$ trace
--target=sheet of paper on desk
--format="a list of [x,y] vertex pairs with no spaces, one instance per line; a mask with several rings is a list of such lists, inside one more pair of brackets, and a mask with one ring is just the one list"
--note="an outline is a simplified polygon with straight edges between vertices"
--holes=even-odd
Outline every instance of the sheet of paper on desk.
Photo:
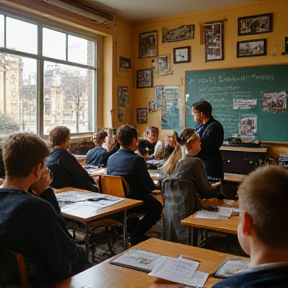
[[68,210],[71,211],[74,209],[83,209],[83,206],[93,212],[97,211],[99,209],[107,207],[115,204],[124,200],[124,199],[119,197],[108,195],[102,194],[101,198],[98,197],[92,198],[87,199],[87,201],[81,201],[70,204],[65,205],[65,201],[64,203],[61,207],[61,211],[67,213]]
[[88,218],[94,216],[97,211],[99,208],[99,207],[92,205],[85,205],[83,204],[88,202],[78,202],[76,203],[68,204],[68,205],[61,207],[61,212],[71,215],[76,216],[83,218]]
[[103,198],[103,194],[90,192],[69,191],[64,192],[55,194],[58,201],[75,202],[83,201],[91,199],[98,199]]
[[147,160],[146,163],[149,164],[156,166],[160,165],[158,166],[160,166],[164,164],[165,163],[165,159],[150,159],[152,160]]
[[87,171],[89,175],[93,177],[93,176],[102,175],[106,175],[107,171],[106,168],[97,168],[93,169],[88,169]]
[[140,249],[132,249],[122,254],[110,262],[112,264],[124,267],[138,270],[148,272],[152,271],[158,264],[162,262],[162,257],[163,259],[166,257],[156,253],[150,252]]
[[205,210],[201,210],[200,213],[199,211],[195,217],[197,219],[228,219],[231,217],[232,213],[232,208],[224,207],[218,207],[218,212],[214,212]]
[[148,275],[156,277],[174,282],[191,286],[196,287],[202,287],[205,283],[209,275],[210,274],[200,271],[196,271],[199,265],[199,262],[194,261],[182,258],[175,258],[166,256],[162,256],[166,258],[161,261],[161,263],[156,266]]

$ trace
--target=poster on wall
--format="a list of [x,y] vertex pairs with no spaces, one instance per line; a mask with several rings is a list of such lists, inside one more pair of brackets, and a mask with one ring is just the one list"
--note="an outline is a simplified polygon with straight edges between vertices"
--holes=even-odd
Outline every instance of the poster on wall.
[[147,108],[137,108],[137,123],[143,124],[141,123],[147,123]]
[[177,131],[179,134],[183,127],[182,122],[182,103],[180,95],[180,88],[179,86],[167,87],[164,86],[164,92],[162,95],[162,108],[161,125],[161,129],[164,130],[172,130]]
[[192,39],[194,39],[194,34],[195,26],[194,24],[192,25],[184,25],[174,28],[170,29],[166,27],[162,28],[162,43],[170,42],[174,42]]
[[254,139],[256,138],[257,128],[257,115],[255,114],[245,114],[241,115],[240,129],[240,133],[241,137],[247,138],[250,139]]
[[282,92],[267,93],[263,93],[262,98],[262,108],[263,112],[267,112],[286,111],[287,109],[287,96],[285,91],[280,91]]
[[126,118],[129,101],[129,88],[126,86],[119,86],[118,89],[118,122],[126,122]]

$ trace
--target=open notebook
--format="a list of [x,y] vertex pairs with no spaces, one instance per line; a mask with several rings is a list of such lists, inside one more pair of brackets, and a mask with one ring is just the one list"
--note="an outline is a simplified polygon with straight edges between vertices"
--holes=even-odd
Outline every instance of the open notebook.
[[218,207],[218,211],[213,211],[201,210],[200,213],[199,211],[195,217],[197,219],[228,219],[231,217],[233,209],[228,207]]

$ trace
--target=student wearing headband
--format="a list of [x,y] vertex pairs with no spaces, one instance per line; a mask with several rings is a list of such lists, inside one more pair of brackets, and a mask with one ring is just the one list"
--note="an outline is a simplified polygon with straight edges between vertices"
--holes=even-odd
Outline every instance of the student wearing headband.
[[193,182],[197,188],[199,194],[201,198],[213,198],[217,197],[217,194],[213,189],[215,185],[211,186],[208,181],[204,165],[201,159],[195,156],[201,151],[201,143],[200,139],[198,135],[193,128],[185,128],[179,136],[178,136],[177,132],[174,132],[174,138],[176,145],[174,151],[163,166],[163,172],[170,176],[169,177],[175,178],[181,180],[185,180]]

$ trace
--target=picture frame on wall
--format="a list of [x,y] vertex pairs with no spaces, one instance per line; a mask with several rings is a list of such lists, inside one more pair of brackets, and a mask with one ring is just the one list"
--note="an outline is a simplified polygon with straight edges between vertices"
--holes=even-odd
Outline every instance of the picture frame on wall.
[[147,123],[147,108],[137,108],[137,123],[142,124]]
[[131,68],[131,59],[123,57],[124,56],[120,56],[119,59],[119,66],[121,70],[130,70]]
[[265,39],[254,39],[256,40],[251,40],[241,41],[237,42],[237,57],[239,58],[244,57],[263,56],[267,55],[267,40]]
[[273,13],[267,13],[269,14],[264,14],[252,16],[242,17],[238,18],[238,36],[248,35],[252,35],[272,32],[273,28]]
[[137,70],[137,88],[148,88],[153,87],[153,69],[144,69],[140,70]]
[[206,23],[205,26],[205,61],[223,60],[224,59],[223,46],[223,27],[222,22],[216,22],[214,23]]
[[191,57],[190,55],[191,47],[189,46],[185,46],[187,47],[178,47],[173,49],[173,54],[174,64],[182,63],[186,63],[191,61]]
[[156,30],[154,31],[152,31],[139,34],[139,58],[142,58],[153,57],[157,56],[158,50],[158,31]]
[[167,75],[170,71],[170,59],[169,55],[160,55],[162,56],[157,56],[155,59],[155,71],[154,73],[158,75]]

